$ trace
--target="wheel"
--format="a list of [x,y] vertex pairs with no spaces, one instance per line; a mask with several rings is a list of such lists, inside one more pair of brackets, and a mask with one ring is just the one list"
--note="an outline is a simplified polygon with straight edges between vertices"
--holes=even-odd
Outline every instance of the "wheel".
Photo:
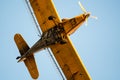
[[19,56],[15,59],[18,59],[22,57]]

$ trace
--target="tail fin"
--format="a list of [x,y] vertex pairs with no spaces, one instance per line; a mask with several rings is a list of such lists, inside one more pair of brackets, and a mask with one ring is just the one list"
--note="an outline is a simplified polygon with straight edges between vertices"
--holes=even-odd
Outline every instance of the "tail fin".
[[[33,55],[29,55],[31,56],[26,57],[26,61],[25,59],[24,62],[32,78],[37,79],[39,75],[39,74],[36,64],[35,60]],[[21,56],[27,52],[30,48],[29,47],[25,41],[20,34],[15,34],[14,39],[17,46],[21,55]]]

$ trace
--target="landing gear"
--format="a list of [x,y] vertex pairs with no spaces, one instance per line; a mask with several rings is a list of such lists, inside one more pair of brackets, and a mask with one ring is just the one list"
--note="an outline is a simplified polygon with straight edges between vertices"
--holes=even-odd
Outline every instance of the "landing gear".
[[43,45],[47,46],[52,45],[57,43],[61,44],[65,44],[67,41],[65,37],[64,38],[65,31],[62,23],[57,22],[55,17],[53,16],[49,16],[48,19],[49,20],[53,21],[55,25],[55,26],[51,28],[47,31],[43,33],[41,41],[42,39],[44,43],[45,41],[45,44]]
[[48,19],[50,20],[54,20],[55,17],[53,16],[49,16]]
[[65,41],[60,41],[60,44],[64,44],[68,42]]

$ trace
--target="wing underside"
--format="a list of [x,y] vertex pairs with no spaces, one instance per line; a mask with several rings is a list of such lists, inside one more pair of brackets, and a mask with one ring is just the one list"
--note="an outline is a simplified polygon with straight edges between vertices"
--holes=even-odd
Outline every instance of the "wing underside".
[[52,20],[48,20],[48,17],[52,16],[55,17],[56,22],[60,22],[60,20],[56,10],[53,4],[52,0],[30,0],[30,3],[35,15],[38,22],[42,31],[44,32],[51,28],[55,26],[54,22]]
[[[91,79],[89,75],[82,62],[82,61],[79,56],[77,52],[74,48],[68,36],[65,38],[67,39],[67,43],[62,45],[60,44],[56,44],[50,47],[50,48],[52,51],[55,57],[61,68],[67,79],[68,80],[89,80]],[[31,7],[32,7],[37,20],[39,24],[42,31],[44,32],[51,28],[55,26],[55,24],[52,20],[48,20],[48,17],[53,16],[55,17],[56,22],[58,22],[59,24],[60,20],[60,19],[53,4],[52,0],[30,0]]]
[[68,36],[67,37],[68,42],[67,43],[62,45],[58,44],[57,44],[53,46],[51,46],[51,49],[56,59],[65,75],[67,79],[68,80],[90,80],[91,79],[89,75],[82,62],[82,61],[79,56],[77,52],[74,48]]

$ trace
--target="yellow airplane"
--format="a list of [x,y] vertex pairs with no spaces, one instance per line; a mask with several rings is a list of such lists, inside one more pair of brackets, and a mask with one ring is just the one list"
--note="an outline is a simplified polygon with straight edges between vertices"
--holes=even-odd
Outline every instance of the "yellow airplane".
[[37,20],[43,33],[40,39],[30,48],[29,47],[20,34],[15,34],[14,39],[21,55],[16,58],[19,59],[18,62],[24,61],[25,64],[29,72],[33,79],[37,79],[39,77],[39,73],[35,62],[34,55],[35,52],[41,50],[45,48],[50,48],[58,63],[65,76],[67,80],[91,80],[91,78],[85,67],[82,62],[82,61],[72,43],[69,37],[72,33],[73,33],[87,20],[90,15],[84,8],[80,2],[79,3],[81,8],[84,13],[77,16],[73,18],[69,19],[64,19],[60,20],[60,19],[55,8],[53,3],[52,0],[30,0],[30,4],[33,10]]

